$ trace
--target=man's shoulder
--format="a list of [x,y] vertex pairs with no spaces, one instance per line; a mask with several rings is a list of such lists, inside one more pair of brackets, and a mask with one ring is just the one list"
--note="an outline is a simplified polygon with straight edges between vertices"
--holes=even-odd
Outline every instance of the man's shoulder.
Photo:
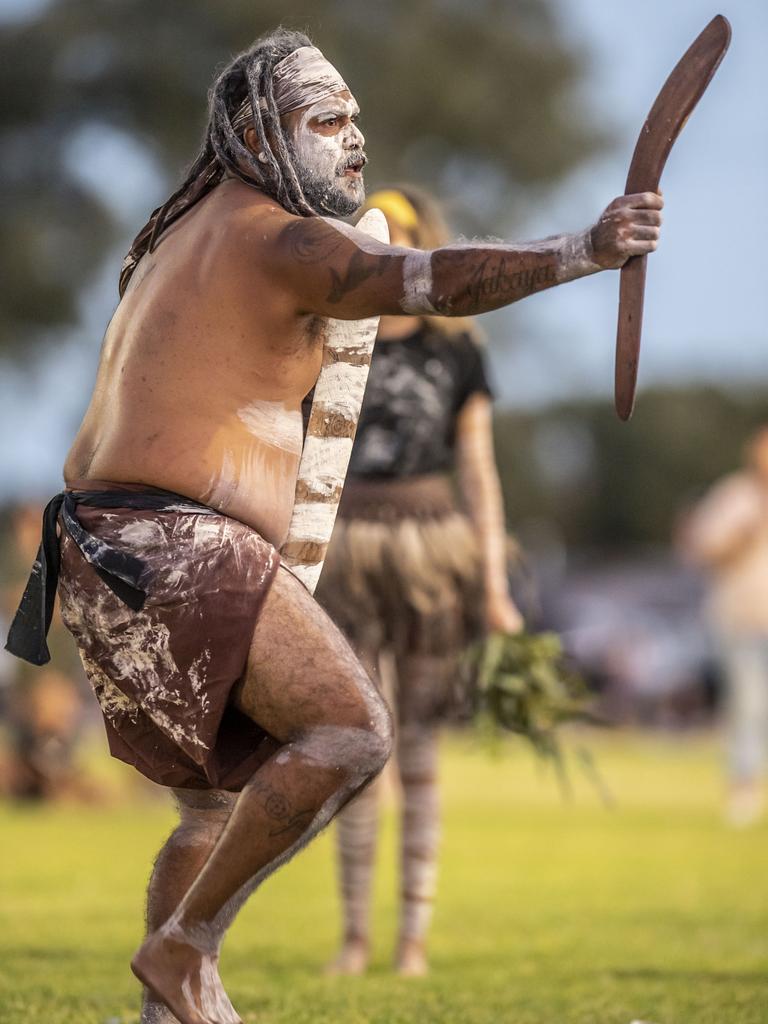
[[246,197],[230,210],[226,228],[228,234],[235,242],[235,251],[249,254],[258,261],[263,260],[265,267],[278,274],[312,265],[322,264],[351,241],[357,241],[357,235],[368,242],[370,239],[344,222],[320,215],[304,216],[289,213],[273,199],[260,194],[252,199]]
[[259,230],[266,241],[275,238],[292,223],[304,219],[286,211],[277,201],[256,189],[244,190],[228,205],[226,214],[227,230],[249,235]]
[[303,219],[287,211],[272,198],[256,190],[244,187],[220,206],[216,216],[217,258],[229,268],[226,273],[239,275],[246,267],[250,276],[255,271],[274,279],[284,261],[285,237],[292,224]]

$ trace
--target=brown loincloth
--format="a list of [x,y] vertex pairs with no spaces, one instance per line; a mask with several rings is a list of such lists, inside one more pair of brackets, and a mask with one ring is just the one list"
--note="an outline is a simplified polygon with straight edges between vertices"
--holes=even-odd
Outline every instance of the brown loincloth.
[[59,585],[62,619],[76,640],[86,672],[102,710],[111,754],[160,785],[187,788],[214,788],[237,791],[278,746],[276,741],[231,705],[231,692],[243,675],[257,618],[280,561],[276,550],[248,526],[221,514],[196,514],[188,508],[163,511],[129,508],[94,508],[80,504],[77,509],[78,520],[89,533],[107,545],[141,559],[147,569],[146,599],[140,611],[132,610],[102,580],[67,531],[62,529]]

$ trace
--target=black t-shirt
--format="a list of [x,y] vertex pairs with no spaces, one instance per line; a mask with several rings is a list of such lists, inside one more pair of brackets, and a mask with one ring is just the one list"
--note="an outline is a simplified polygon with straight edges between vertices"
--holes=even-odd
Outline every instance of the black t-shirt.
[[374,351],[360,419],[349,468],[349,477],[399,477],[449,471],[453,468],[457,415],[468,398],[475,393],[491,395],[481,350],[467,333],[450,338],[426,325],[403,339],[377,342]]

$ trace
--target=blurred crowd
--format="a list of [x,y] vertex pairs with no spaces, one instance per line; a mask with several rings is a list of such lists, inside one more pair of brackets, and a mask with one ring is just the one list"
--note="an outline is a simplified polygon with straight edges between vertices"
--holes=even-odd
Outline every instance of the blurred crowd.
[[[768,427],[749,436],[742,465],[716,479],[693,501],[681,503],[666,546],[602,550],[565,544],[555,522],[523,525],[524,564],[513,573],[515,597],[534,628],[555,628],[594,691],[599,713],[613,725],[684,730],[722,725],[726,737],[724,761],[729,790],[728,815],[735,824],[747,823],[759,815],[768,731]],[[75,649],[56,614],[49,638],[52,661],[38,669],[2,653],[0,660],[0,794],[22,800],[99,800],[100,788],[84,767],[83,743],[102,727]],[[0,518],[0,570],[3,634],[21,594],[39,542],[41,503],[29,502],[6,508]],[[510,526],[514,529],[514,502],[510,502]]]

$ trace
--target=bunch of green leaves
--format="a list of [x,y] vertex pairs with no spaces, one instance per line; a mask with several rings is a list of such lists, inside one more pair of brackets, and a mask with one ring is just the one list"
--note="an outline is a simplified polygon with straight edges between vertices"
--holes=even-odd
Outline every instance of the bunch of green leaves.
[[[496,747],[502,732],[511,732],[527,740],[537,754],[554,767],[563,790],[569,792],[564,750],[561,740],[561,726],[576,722],[599,724],[591,708],[591,696],[584,680],[567,662],[559,636],[553,632],[515,633],[492,632],[469,652],[466,666],[472,677],[476,726],[491,747]],[[589,751],[580,746],[575,751],[583,768],[606,802],[610,799],[596,771]]]

